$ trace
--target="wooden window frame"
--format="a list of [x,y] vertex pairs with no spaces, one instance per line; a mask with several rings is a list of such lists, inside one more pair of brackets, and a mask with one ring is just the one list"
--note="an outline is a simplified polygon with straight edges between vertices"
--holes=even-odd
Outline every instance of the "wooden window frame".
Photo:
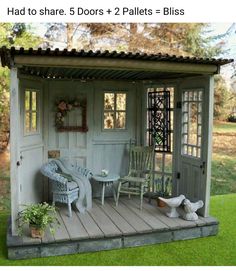
[[[198,89],[192,88],[194,89],[185,89],[182,94],[182,98],[181,127],[181,142],[182,140],[181,154],[184,156],[191,157],[197,159],[201,159],[202,153],[202,128],[203,122],[202,124],[203,112],[203,89],[201,88],[196,88]],[[190,135],[190,119],[189,121],[190,115],[189,117],[190,112],[189,107],[186,111],[185,109],[184,104],[185,102],[188,106],[192,103],[195,103],[197,107],[197,118],[196,122],[197,130],[196,132],[197,140],[196,144],[192,144],[189,139]],[[194,93],[197,92],[199,96],[201,92],[201,100],[200,98],[194,99]],[[187,99],[186,101],[184,97],[185,93],[188,93],[188,101]],[[193,99],[189,99],[189,93],[192,92]],[[184,125],[187,126],[187,132],[184,131]],[[187,120],[184,120],[184,114],[186,115],[187,113]],[[187,138],[187,142],[186,143],[184,139],[185,137]],[[194,148],[195,150],[195,155],[194,152]],[[201,110],[198,109],[201,108]],[[187,148],[187,150],[184,149]],[[191,151],[188,150],[190,149]]]
[[[102,130],[106,132],[122,131],[126,131],[127,129],[127,102],[128,92],[126,91],[121,91],[117,90],[115,91],[105,91],[103,92],[102,109]],[[106,93],[113,94],[114,94],[114,109],[105,109],[104,106],[104,98]],[[104,119],[105,121],[104,114],[107,113],[113,113],[114,115],[114,128],[109,129],[104,127]],[[120,113],[118,112],[124,112],[125,114],[125,127],[123,128],[116,128],[116,113]],[[125,104],[125,110],[117,110],[117,103],[116,105],[117,99],[117,94],[125,94],[126,103]]]
[[[36,89],[26,88],[24,90],[24,117],[23,126],[24,136],[33,135],[39,134],[39,130],[40,114],[40,105],[39,101],[40,97],[40,91]],[[35,92],[36,94],[36,108],[34,111],[32,108],[32,93]],[[29,109],[26,110],[25,103],[26,94],[27,90],[30,94],[29,103]],[[36,115],[36,129],[34,130],[32,130],[32,114],[35,113]],[[29,125],[30,123],[29,131],[26,130],[26,114],[29,114]]]

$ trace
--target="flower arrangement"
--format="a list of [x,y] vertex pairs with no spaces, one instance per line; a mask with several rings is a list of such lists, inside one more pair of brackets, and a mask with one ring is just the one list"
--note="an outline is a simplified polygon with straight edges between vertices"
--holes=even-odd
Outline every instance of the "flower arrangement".
[[[59,132],[60,131],[78,131],[85,132],[87,131],[86,122],[86,100],[80,100],[76,99],[68,101],[65,99],[63,99],[56,102],[56,110],[55,121],[55,125]],[[64,126],[65,118],[68,113],[73,110],[80,108],[82,109],[82,126]]]

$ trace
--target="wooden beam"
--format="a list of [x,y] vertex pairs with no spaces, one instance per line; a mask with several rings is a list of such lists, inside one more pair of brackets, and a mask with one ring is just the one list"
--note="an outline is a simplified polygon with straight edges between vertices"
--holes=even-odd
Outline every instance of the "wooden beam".
[[91,58],[87,57],[79,58],[81,57],[69,57],[31,56],[23,56],[15,56],[14,63],[15,61],[16,66],[20,66],[25,65],[25,66],[44,67],[60,67],[69,68],[98,69],[108,69],[121,70],[144,71],[152,71],[173,72],[188,73],[213,74],[218,71],[218,65],[204,64],[180,63],[173,62],[153,61],[118,59]]

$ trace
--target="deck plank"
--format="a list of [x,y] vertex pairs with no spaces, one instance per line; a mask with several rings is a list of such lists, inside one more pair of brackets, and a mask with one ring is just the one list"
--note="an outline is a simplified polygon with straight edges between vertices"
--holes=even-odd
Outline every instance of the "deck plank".
[[55,238],[53,234],[51,233],[49,228],[46,228],[45,231],[44,235],[42,239],[42,243],[50,243],[55,242]]
[[105,201],[105,204],[103,205],[99,205],[100,204],[100,200],[99,202],[97,199],[93,201],[97,204],[98,204],[99,206],[113,222],[119,229],[122,233],[123,235],[134,234],[138,232],[114,209],[113,209],[111,205]]
[[[145,203],[145,199],[143,202],[143,209],[147,210],[150,213],[154,216],[158,218],[159,220],[165,224],[171,229],[178,229],[182,227],[176,221],[171,218],[167,217],[166,215],[159,211],[159,209],[155,206],[146,202]],[[140,204],[139,199],[133,197],[132,199],[135,203]]]
[[89,238],[103,238],[104,236],[104,234],[95,222],[93,218],[92,218],[88,212],[83,213],[75,212],[78,217],[86,230],[89,236]]
[[118,228],[106,214],[102,209],[100,209],[98,205],[94,202],[93,203],[93,208],[90,210],[89,211],[90,214],[93,218],[96,223],[102,231],[106,237],[117,236],[121,235],[122,233]]
[[[195,226],[203,226],[206,224],[202,219],[201,221],[200,217],[196,220],[191,222],[193,222],[197,225]],[[180,208],[177,208],[178,212],[179,212],[180,216],[183,216],[184,212],[184,210]]]
[[55,241],[57,242],[69,240],[70,238],[66,228],[62,219],[59,212],[57,210],[57,216],[56,216],[60,224],[57,228],[56,226],[54,237],[55,237]]
[[141,211],[139,208],[139,204],[138,204],[133,201],[126,198],[122,198],[121,201],[123,203],[132,211],[137,214],[140,218],[144,220],[144,222],[151,226],[153,230],[164,230],[169,228],[168,226],[161,221],[156,217],[151,214],[145,210],[145,209]]
[[114,201],[110,199],[106,199],[107,202],[123,217],[138,233],[149,232],[153,231],[151,230],[153,229],[138,216],[124,205],[123,203],[119,201],[118,207],[114,206]]
[[201,217],[200,215],[199,219],[205,224],[203,225],[209,225],[218,224],[219,223],[217,219],[213,217],[209,216],[210,217]]
[[89,236],[87,232],[81,222],[77,215],[76,215],[74,211],[72,211],[72,217],[68,217],[68,211],[66,207],[64,206],[63,205],[60,209],[60,214],[67,230],[69,234],[71,240],[84,239],[89,238]]
[[171,228],[183,228],[196,227],[197,225],[196,223],[192,221],[188,221],[181,218],[171,218],[167,217],[165,213],[166,213],[168,207],[162,207],[162,208],[154,206],[153,204],[150,204],[144,201],[144,205],[149,208],[155,210],[155,211],[157,214],[159,219],[169,226]]
[[[198,225],[193,221],[189,221],[185,220],[182,218],[170,218],[174,221],[179,224],[181,228],[183,228],[196,227]],[[168,207],[164,207],[164,208],[157,207],[161,213],[162,212],[165,216],[165,214],[168,210]]]

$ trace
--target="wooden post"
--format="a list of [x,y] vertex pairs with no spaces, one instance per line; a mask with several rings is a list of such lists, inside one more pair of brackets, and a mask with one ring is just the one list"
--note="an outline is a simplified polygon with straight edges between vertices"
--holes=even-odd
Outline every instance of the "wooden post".
[[206,161],[206,167],[205,172],[206,176],[205,197],[205,202],[202,213],[201,214],[205,217],[209,216],[209,212],[210,194],[211,174],[212,151],[212,140],[213,120],[213,114],[214,94],[214,76],[209,76],[208,83],[208,87],[207,92],[208,90],[208,98],[206,102],[208,103],[208,106],[205,112],[206,122],[206,126],[204,127],[207,132],[207,136],[205,137],[207,141],[206,145],[207,147],[205,151],[207,152],[206,155],[207,160]]
[[10,162],[11,196],[11,208],[12,230],[12,235],[17,235],[17,225],[16,220],[19,210],[19,194],[20,190],[19,177],[19,170],[17,165],[20,158],[19,157],[20,124],[20,101],[19,86],[19,82],[17,74],[17,68],[12,68],[10,75],[11,82],[10,91],[10,158],[11,156]]

